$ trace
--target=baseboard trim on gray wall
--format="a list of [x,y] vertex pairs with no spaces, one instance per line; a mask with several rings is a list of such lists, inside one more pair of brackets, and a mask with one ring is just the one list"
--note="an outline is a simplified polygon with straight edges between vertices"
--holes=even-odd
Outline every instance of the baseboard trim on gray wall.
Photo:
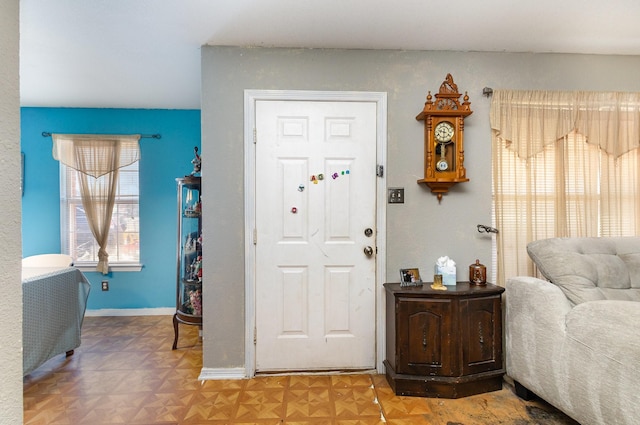
[[164,315],[171,316],[176,312],[175,308],[165,307],[163,308],[150,308],[128,309],[106,309],[86,310],[85,316],[101,317],[114,316],[153,316]]
[[202,367],[200,375],[198,379],[202,381],[205,380],[222,380],[243,379],[247,378],[246,369],[242,367],[240,368],[206,368]]

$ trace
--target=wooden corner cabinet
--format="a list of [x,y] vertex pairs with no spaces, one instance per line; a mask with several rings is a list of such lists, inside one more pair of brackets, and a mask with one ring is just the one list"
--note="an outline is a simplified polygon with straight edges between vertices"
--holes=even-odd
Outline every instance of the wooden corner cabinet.
[[176,294],[176,312],[173,318],[175,336],[172,349],[176,350],[179,336],[179,324],[202,326],[202,222],[201,199],[201,178],[196,176],[188,176],[177,179],[178,230],[177,241],[177,271]]
[[384,362],[387,378],[396,395],[448,398],[458,398],[501,389],[504,372],[502,348],[502,303],[501,298],[504,288],[490,284],[482,286],[472,285],[467,282],[459,282],[454,286],[447,286],[447,291],[433,290],[428,282],[418,287],[400,287],[400,283],[386,283],[386,358]]

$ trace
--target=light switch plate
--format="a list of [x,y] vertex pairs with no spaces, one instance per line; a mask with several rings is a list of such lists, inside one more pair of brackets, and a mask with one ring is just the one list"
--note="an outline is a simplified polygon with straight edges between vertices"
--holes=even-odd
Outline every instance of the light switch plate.
[[404,188],[388,188],[388,204],[404,203]]

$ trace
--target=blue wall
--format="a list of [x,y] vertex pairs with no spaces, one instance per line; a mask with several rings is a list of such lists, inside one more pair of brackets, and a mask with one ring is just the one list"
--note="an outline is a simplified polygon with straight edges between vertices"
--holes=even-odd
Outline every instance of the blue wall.
[[[162,139],[141,139],[140,183],[140,251],[143,268],[140,272],[111,272],[106,276],[93,272],[85,273],[92,285],[87,309],[109,309],[175,307],[176,251],[177,220],[176,215],[176,178],[189,174],[192,170],[193,146],[201,147],[200,110],[87,109],[65,108],[21,108],[21,149],[25,156],[24,194],[22,198],[22,230],[23,256],[60,251],[59,176],[58,162],[52,158],[52,140],[41,136],[42,131],[59,133],[128,134],[161,134]],[[109,279],[110,291],[100,291],[100,280]],[[203,169],[207,160],[203,158]]]

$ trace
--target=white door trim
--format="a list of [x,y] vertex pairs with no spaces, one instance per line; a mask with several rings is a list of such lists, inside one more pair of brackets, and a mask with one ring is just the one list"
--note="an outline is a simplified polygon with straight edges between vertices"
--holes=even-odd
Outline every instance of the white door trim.
[[[255,173],[256,167],[255,146],[255,104],[259,100],[331,101],[376,102],[377,106],[377,160],[377,164],[382,166],[386,164],[387,130],[387,92],[321,91],[273,90],[256,90],[246,89],[244,93],[244,181],[245,241],[245,368],[247,377],[253,377],[255,373],[255,347],[254,343],[255,321],[255,278],[256,260],[254,239],[255,219]],[[376,201],[376,241],[377,245],[376,266],[376,368],[378,373],[382,373],[385,353],[385,322],[384,283],[386,276],[386,175],[377,178]]]

